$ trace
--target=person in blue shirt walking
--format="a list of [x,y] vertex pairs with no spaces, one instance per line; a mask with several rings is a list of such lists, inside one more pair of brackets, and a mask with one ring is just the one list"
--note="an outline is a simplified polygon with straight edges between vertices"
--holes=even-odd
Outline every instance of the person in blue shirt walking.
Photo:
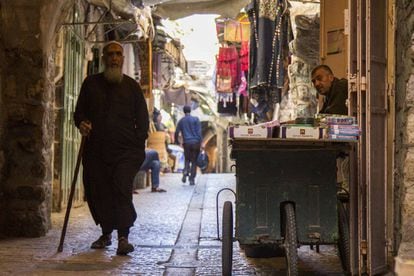
[[201,125],[200,120],[196,117],[191,115],[191,106],[184,106],[183,110],[185,115],[184,117],[180,119],[177,125],[175,133],[175,141],[180,141],[178,138],[181,132],[185,159],[185,165],[183,173],[182,182],[185,183],[189,175],[189,179],[190,185],[194,185],[197,170],[196,161],[198,156],[200,152],[202,137],[201,130]]

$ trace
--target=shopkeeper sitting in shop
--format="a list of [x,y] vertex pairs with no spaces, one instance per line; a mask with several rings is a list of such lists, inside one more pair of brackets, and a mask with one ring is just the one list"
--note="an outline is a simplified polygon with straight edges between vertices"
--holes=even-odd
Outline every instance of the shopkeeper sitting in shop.
[[348,83],[346,79],[339,79],[335,77],[330,67],[326,65],[318,65],[312,70],[311,75],[311,79],[314,86],[320,95],[325,96],[323,105],[319,113],[331,114],[335,114],[348,115],[348,110],[346,104],[348,96]]
[[[326,65],[318,65],[311,71],[311,79],[314,86],[320,95],[326,96],[325,97],[323,105],[319,113],[347,115],[348,113],[348,109],[346,104],[348,96],[348,83],[346,79],[339,79],[335,77],[331,69]],[[349,191],[349,158],[347,154],[342,152],[338,155],[337,162],[337,184],[344,190]]]

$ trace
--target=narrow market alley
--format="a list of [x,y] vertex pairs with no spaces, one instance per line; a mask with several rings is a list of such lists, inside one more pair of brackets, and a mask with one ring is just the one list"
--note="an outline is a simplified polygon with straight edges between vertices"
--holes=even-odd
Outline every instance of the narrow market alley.
[[[100,234],[99,229],[93,222],[86,205],[72,209],[65,241],[62,253],[56,253],[64,217],[64,212],[52,214],[53,226],[45,237],[35,238],[17,238],[0,240],[0,275],[155,275],[221,275],[221,241],[217,240],[216,215],[216,196],[218,191],[224,188],[236,189],[234,174],[204,174],[199,176],[195,187],[181,183],[181,174],[166,174],[161,176],[161,187],[166,189],[168,193],[151,193],[149,188],[139,190],[139,194],[133,196],[138,216],[129,238],[135,246],[135,251],[128,256],[116,256],[116,238],[113,234],[113,244],[105,250],[90,249],[90,243]],[[302,246],[299,250],[299,261],[300,275],[343,275],[335,246],[321,246],[318,254],[307,246]],[[286,275],[284,257],[272,258],[246,258],[237,241],[233,245],[233,275]],[[219,197],[219,212],[221,220],[221,208],[225,200],[235,201],[232,193],[224,190]]]
[[[414,275],[414,0],[64,0],[21,1],[0,0],[0,275],[209,275]],[[95,225],[88,204],[101,224],[105,234],[115,226],[120,229],[121,247],[114,233],[106,250],[91,249],[91,243],[101,236],[101,228]],[[188,173],[189,154],[200,170],[195,185],[183,184],[181,172]],[[104,188],[106,183],[122,183],[124,200],[111,196],[118,193]],[[62,229],[66,229],[65,209],[73,204],[63,249],[59,245]],[[143,148],[153,153],[144,166],[135,161]],[[181,123],[186,117],[193,122],[191,135],[186,135]],[[103,248],[109,241],[105,235],[92,247]],[[128,186],[136,169],[142,172],[132,183],[138,194]],[[131,198],[139,216],[131,229],[133,211]],[[157,175],[162,171],[160,188]]]

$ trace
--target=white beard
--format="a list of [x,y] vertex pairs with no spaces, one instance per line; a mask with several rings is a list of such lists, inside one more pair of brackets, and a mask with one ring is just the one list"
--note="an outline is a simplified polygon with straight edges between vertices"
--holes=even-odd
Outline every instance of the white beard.
[[104,76],[108,82],[113,83],[121,83],[123,76],[122,69],[120,68],[114,68],[108,67],[110,68],[105,68],[104,72]]

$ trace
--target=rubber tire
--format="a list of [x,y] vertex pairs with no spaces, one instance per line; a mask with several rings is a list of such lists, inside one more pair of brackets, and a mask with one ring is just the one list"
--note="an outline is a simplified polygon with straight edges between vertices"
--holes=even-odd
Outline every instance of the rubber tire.
[[347,212],[343,202],[338,199],[338,230],[339,234],[338,245],[338,251],[342,266],[343,270],[347,276],[350,272],[350,258],[349,225],[349,220]]
[[233,210],[231,201],[226,201],[223,206],[222,227],[222,276],[229,276],[232,274],[232,270],[233,238]]
[[294,207],[292,203],[288,203],[283,206],[283,212],[284,236],[284,243],[285,255],[287,270],[287,275],[296,276],[298,275],[298,259],[297,250],[298,246],[297,235],[296,223],[295,212]]

